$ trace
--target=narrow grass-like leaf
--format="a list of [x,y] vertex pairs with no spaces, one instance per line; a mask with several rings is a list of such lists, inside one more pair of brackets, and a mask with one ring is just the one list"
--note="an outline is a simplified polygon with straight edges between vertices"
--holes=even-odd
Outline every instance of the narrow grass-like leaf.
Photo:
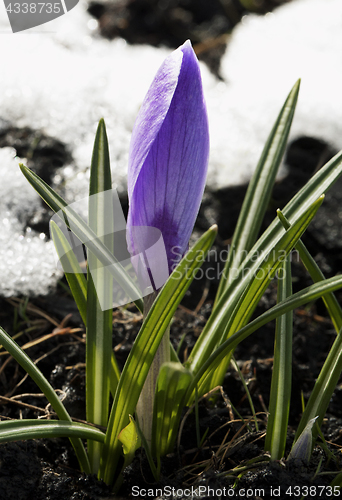
[[[271,452],[271,460],[279,460],[284,457],[286,442],[291,394],[292,372],[292,348],[293,314],[291,310],[286,313],[278,317],[276,321],[276,331],[274,349],[274,359],[270,394],[269,413],[265,442],[265,451]],[[292,294],[292,284],[291,265],[289,256],[287,256],[282,265],[280,274],[278,278],[278,302],[281,302]]]
[[[59,419],[71,422],[71,418],[61,401],[50,384],[38,368],[14,340],[0,327],[0,341],[3,346],[13,357],[18,363],[25,370],[38,386],[44,394],[59,418]],[[90,472],[90,467],[89,460],[82,442],[80,438],[71,438],[70,440],[74,448],[81,467],[83,471],[89,474]]]
[[[324,275],[315,261],[301,240],[299,240],[295,246],[304,265],[314,282],[318,282],[325,279]],[[342,309],[337,300],[334,294],[328,294],[324,296],[323,295],[322,299],[325,305],[333,323],[337,333],[339,332],[342,327]],[[288,229],[290,226],[289,222],[279,209],[278,211],[278,216],[282,223],[285,229]]]
[[36,174],[24,165],[20,163],[20,169],[29,182],[50,208],[56,212],[62,211],[63,215],[63,221],[73,232],[86,247],[96,256],[112,275],[125,291],[130,298],[131,296],[136,305],[141,312],[143,311],[143,303],[140,297],[141,293],[137,288],[125,270],[114,256],[78,214],[47,184]]
[[220,364],[222,360],[233,352],[237,345],[259,328],[283,314],[319,298],[323,295],[337,290],[342,288],[342,276],[336,276],[312,285],[292,295],[287,299],[279,303],[255,319],[235,333],[215,350],[200,367],[188,389],[186,398],[188,406],[194,400],[193,396],[196,387],[206,386],[207,382]]
[[103,442],[105,437],[104,433],[98,429],[89,425],[73,422],[53,420],[24,419],[20,420],[0,421],[0,443],[22,440],[33,439],[40,439],[45,438],[50,439],[59,437],[63,437],[89,439],[96,441]]
[[[87,317],[86,340],[86,413],[88,421],[106,427],[109,413],[109,399],[110,385],[109,376],[111,363],[112,345],[112,308],[103,311],[100,303],[99,296],[106,297],[107,302],[113,305],[113,290],[112,277],[101,264],[95,255],[88,249],[87,284]],[[109,252],[113,254],[114,219],[111,192],[112,184],[107,136],[104,121],[100,120],[95,138],[90,173],[89,208],[88,220],[89,226],[94,232],[99,240],[106,246]],[[93,474],[98,473],[102,444],[88,439],[88,452]]]
[[117,387],[121,374],[120,370],[117,363],[114,352],[112,350],[111,356],[110,377],[110,390],[112,397],[114,397]]
[[[285,257],[291,250],[302,234],[323,201],[321,196],[307,211],[302,214],[285,234],[283,229],[283,235],[267,255],[257,255],[257,267],[242,276],[238,286],[232,296],[228,295],[229,288],[224,292],[195,345],[190,357],[191,370],[195,373],[207,358],[209,353],[213,351],[216,344],[220,343],[245,325],[271,280]],[[220,385],[229,361],[229,357],[215,373],[212,387]],[[209,391],[211,387],[206,387],[205,393]],[[198,341],[202,338],[207,339],[203,342]]]
[[188,252],[173,272],[155,300],[148,314],[134,343],[123,370],[115,396],[109,421],[101,463],[100,476],[106,483],[110,484],[114,481],[118,464],[121,454],[121,447],[118,437],[119,433],[128,423],[129,417],[134,411],[142,388],[152,361],[165,331],[169,324],[177,307],[204,260],[207,253],[211,247],[216,236],[217,229],[215,225],[205,233]]
[[[295,439],[296,441],[310,421],[317,416],[318,417],[317,421],[319,426],[321,425],[333,393],[335,389],[342,371],[342,329],[341,329],[334,342],[324,363],[307,403],[296,433]],[[315,440],[318,434],[316,426],[312,430],[313,439]]]
[[[65,237],[63,233],[54,221],[50,220],[50,231],[56,250],[72,294],[84,323],[86,326],[87,304],[87,282],[77,259],[68,241]],[[69,268],[73,270],[73,272],[68,272]]]
[[[64,271],[66,269],[74,269],[73,273],[65,272],[67,280],[85,326],[87,325],[87,281],[80,267],[77,259],[75,255],[63,233],[55,223],[54,221],[50,221],[51,234]],[[114,396],[120,376],[120,372],[113,351],[111,356],[110,381],[110,389],[112,394]]]
[[298,80],[292,89],[285,102],[280,112],[269,136],[262,153],[258,164],[249,184],[247,192],[240,212],[239,217],[234,233],[227,260],[223,271],[218,290],[217,300],[233,279],[234,273],[230,273],[230,269],[237,270],[245,255],[250,251],[256,240],[260,230],[261,224],[269,203],[275,178],[285,150],[297,102],[300,84],[300,80]]
[[163,364],[159,373],[153,411],[152,442],[152,455],[157,458],[158,465],[160,465],[160,457],[172,451],[178,432],[179,423],[184,405],[185,394],[192,379],[192,373],[181,364],[171,362]]
[[[236,305],[229,318],[222,338],[226,339],[246,324],[272,279],[286,257],[307,227],[323,201],[324,196],[321,196],[298,220],[283,236],[278,242],[260,266],[255,275],[239,298]],[[206,393],[213,387],[221,385],[230,361],[230,357],[228,357],[215,372],[209,386],[203,389]]]
[[[284,208],[282,212],[288,220],[291,225],[322,195],[326,193],[342,174],[342,151],[337,154],[318,171],[296,194]],[[271,247],[274,246],[274,242],[281,237],[283,226],[277,216],[275,219],[265,231],[244,261],[241,265],[242,268],[245,267],[256,252],[269,253]]]
[[[241,296],[249,281],[257,270],[263,258],[270,253],[283,234],[283,226],[277,216],[256,243],[239,267],[236,277],[222,295],[216,305],[215,309],[196,343],[195,348],[198,356],[204,354],[203,360],[207,358],[208,354],[212,352],[222,336],[224,332],[218,328],[217,324],[221,322],[221,325],[227,324],[228,319],[237,300]],[[331,186],[335,183],[342,173],[342,150],[316,173],[307,183],[292,199],[286,206],[283,211],[284,214],[288,219],[291,225],[304,213],[317,198],[328,191]],[[198,362],[193,363],[193,368],[195,371],[200,363],[198,357]],[[229,315],[224,316],[227,310]]]
[[259,268],[255,276],[248,285],[245,292],[237,304],[232,320],[230,320],[231,325],[226,328],[229,337],[230,333],[229,328],[233,333],[243,326],[248,320],[266,289],[284,260],[308,226],[314,216],[324,200],[324,196],[321,196],[286,232],[265,259]]

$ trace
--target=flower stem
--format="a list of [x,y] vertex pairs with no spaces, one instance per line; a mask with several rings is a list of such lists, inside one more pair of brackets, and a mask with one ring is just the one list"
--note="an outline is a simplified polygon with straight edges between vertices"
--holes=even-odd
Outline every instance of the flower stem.
[[[155,392],[158,374],[163,363],[170,361],[170,329],[169,325],[164,334],[151,365],[137,404],[136,411],[140,428],[150,448],[151,445],[152,431],[152,420]],[[154,301],[158,294],[158,290],[144,298],[144,318],[146,317]]]

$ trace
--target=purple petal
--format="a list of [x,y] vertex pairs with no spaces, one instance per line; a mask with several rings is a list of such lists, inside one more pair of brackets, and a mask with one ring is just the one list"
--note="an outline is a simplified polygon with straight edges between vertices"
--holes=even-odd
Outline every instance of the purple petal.
[[[128,189],[130,206],[128,218],[128,229],[133,226],[151,226],[159,229],[163,235],[170,271],[187,249],[188,244],[198,211],[203,193],[207,170],[209,146],[208,123],[198,62],[190,43],[187,42],[166,59],[157,74],[149,90],[139,114],[133,131],[129,164]],[[134,253],[134,242],[129,238],[129,250]]]
[[166,115],[168,111],[177,85],[182,63],[182,52],[178,49],[171,54],[163,63],[159,69],[146,95],[134,125],[130,146],[128,174],[128,195],[131,197],[137,178],[154,141],[164,121]]

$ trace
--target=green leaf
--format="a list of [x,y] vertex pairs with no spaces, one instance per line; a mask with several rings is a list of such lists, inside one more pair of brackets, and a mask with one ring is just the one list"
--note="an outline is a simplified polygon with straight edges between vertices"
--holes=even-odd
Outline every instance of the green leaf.
[[[268,285],[285,257],[291,250],[308,225],[323,201],[321,196],[308,210],[299,216],[289,230],[284,235],[284,230],[281,238],[275,244],[268,254],[256,254],[254,263],[250,263],[253,267],[247,270],[242,274],[234,291],[231,295],[229,287],[222,295],[193,349],[189,361],[192,370],[195,374],[202,364],[218,344],[241,328],[247,322]],[[221,384],[229,359],[228,357],[214,376],[213,387]],[[206,387],[205,392],[209,391],[211,387]]]
[[[84,323],[86,326],[87,298],[87,282],[76,257],[68,241],[61,230],[54,221],[50,220],[50,232],[60,261],[62,266],[71,291],[81,316]],[[71,270],[73,272],[67,272]]]
[[297,102],[300,84],[300,80],[298,80],[292,89],[285,102],[274,125],[263,150],[258,164],[249,184],[247,192],[240,212],[239,217],[230,248],[228,258],[221,278],[216,301],[221,295],[234,278],[231,270],[238,269],[244,256],[250,251],[258,236],[263,218],[268,207],[276,175],[285,150]]
[[321,196],[286,232],[265,259],[257,271],[255,276],[249,283],[243,295],[238,302],[231,321],[231,331],[235,332],[242,326],[247,323],[249,318],[269,284],[274,277],[278,269],[282,264],[284,260],[308,226],[314,216],[324,200],[324,196]]
[[[276,321],[276,330],[274,350],[274,358],[270,396],[269,413],[265,443],[265,451],[270,451],[272,460],[279,460],[284,457],[286,442],[291,395],[292,371],[292,348],[293,314],[291,310],[286,313],[278,317]],[[292,284],[291,265],[289,255],[283,263],[281,268],[282,272],[278,279],[278,303],[292,295]]]
[[125,469],[132,461],[135,455],[135,451],[141,446],[141,440],[137,429],[136,424],[132,416],[129,416],[130,423],[126,427],[122,429],[118,436],[118,438],[121,443],[123,448],[124,460],[124,464],[123,468]]
[[[0,342],[4,347],[18,363],[31,377],[45,395],[54,410],[60,419],[70,422],[72,421],[64,406],[52,387],[38,368],[14,340],[0,327]],[[81,439],[77,438],[71,438],[70,440],[74,448],[81,467],[83,471],[89,474],[90,472],[90,466],[88,458]]]
[[[315,174],[296,194],[284,208],[282,212],[288,220],[291,226],[321,195],[326,193],[342,174],[342,151],[336,155]],[[275,219],[265,231],[244,261],[241,265],[241,269],[249,265],[251,257],[257,252],[261,252],[267,254],[275,243],[282,236],[283,225],[277,216]]]
[[[220,338],[223,332],[216,329],[216,323],[223,325],[229,319],[229,315],[222,319],[228,307],[230,313],[236,300],[241,295],[249,280],[249,276],[253,276],[259,266],[263,256],[268,255],[272,250],[283,234],[283,226],[277,216],[256,243],[239,267],[236,277],[225,291],[216,306],[214,311],[196,343],[195,348],[198,353],[204,353],[203,360],[212,353]],[[342,150],[316,173],[307,183],[292,199],[286,206],[283,211],[284,214],[288,219],[291,226],[304,213],[317,198],[328,191],[331,186],[335,183],[342,173]]]
[[250,335],[264,325],[285,313],[317,299],[326,294],[342,288],[342,276],[336,276],[310,286],[292,295],[287,299],[279,303],[255,319],[235,333],[215,350],[200,367],[188,389],[186,399],[189,405],[193,399],[193,395],[196,386],[205,386],[207,382],[225,357],[229,356],[236,346]]
[[121,374],[120,370],[117,363],[114,352],[112,350],[111,356],[110,377],[110,390],[112,397],[114,397],[118,384]]
[[25,166],[20,163],[20,168],[24,175],[33,187],[46,203],[59,215],[60,210],[63,214],[63,221],[92,253],[95,254],[102,264],[107,270],[123,288],[129,297],[131,297],[140,311],[143,312],[143,303],[140,297],[141,293],[132,281],[130,277],[114,256],[92,230],[76,212],[49,186],[37,175]]
[[153,411],[152,442],[152,455],[157,458],[158,464],[161,457],[172,451],[178,432],[179,424],[185,401],[185,395],[188,387],[192,379],[192,373],[180,363],[169,362],[162,365],[157,381],[157,385]]
[[105,437],[104,433],[98,429],[92,426],[84,424],[69,421],[47,420],[24,419],[20,420],[0,421],[0,443],[22,440],[33,439],[41,439],[46,438],[50,439],[60,437],[67,437],[75,439],[79,438],[86,439],[90,439],[96,441],[103,442]]
[[205,258],[214,241],[217,231],[216,225],[203,235],[189,251],[172,273],[157,297],[148,314],[134,343],[123,370],[113,403],[106,436],[105,447],[101,462],[100,476],[106,483],[110,484],[114,481],[121,452],[121,447],[118,437],[119,433],[128,423],[129,417],[134,411],[142,388],[153,359],[164,333],[170,322],[177,307]]
[[[102,310],[99,297],[106,297],[107,302],[113,305],[113,279],[92,251],[88,249],[87,284],[86,361],[86,409],[87,421],[102,426],[106,426],[108,421],[110,384],[109,376],[111,364],[112,346],[112,309]],[[100,120],[96,134],[93,151],[90,173],[89,208],[88,220],[89,226],[102,244],[113,254],[114,215],[111,188],[112,184],[107,136],[104,121]],[[102,445],[88,439],[88,452],[93,474],[97,473],[99,469]]]
[[[321,426],[324,417],[330,401],[337,384],[342,371],[342,328],[336,337],[336,338],[332,346],[316,381],[298,427],[295,438],[297,440],[308,424],[313,418],[318,417],[317,421],[319,426]],[[312,432],[314,440],[316,439],[318,432],[316,427],[314,427]],[[325,280],[326,282],[330,280]]]
[[[325,279],[324,275],[315,261],[300,239],[295,246],[304,265],[314,282],[318,282]],[[342,327],[342,309],[337,300],[334,294],[328,294],[324,296],[323,295],[322,299],[325,305],[333,323],[337,333]],[[290,226],[289,222],[279,209],[277,213],[285,229],[288,229]]]
[[[80,313],[85,326],[87,325],[87,280],[86,280],[75,255],[63,233],[54,221],[50,221],[51,234],[60,260],[73,296]],[[110,389],[113,396],[116,390],[120,374],[113,351],[111,357],[110,380]],[[65,272],[66,268],[68,270],[72,269],[74,272]]]

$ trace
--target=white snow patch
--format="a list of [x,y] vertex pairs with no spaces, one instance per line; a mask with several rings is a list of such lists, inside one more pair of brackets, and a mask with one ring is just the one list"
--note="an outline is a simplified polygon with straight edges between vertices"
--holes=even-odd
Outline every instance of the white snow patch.
[[302,79],[298,103],[293,123],[290,139],[305,135],[326,141],[338,151],[342,148],[342,0],[295,0],[264,16],[248,15],[235,29],[222,62],[222,73],[225,81],[209,94],[208,103],[210,116],[212,149],[211,164],[214,182],[219,186],[237,184],[249,178],[255,167],[267,137],[287,95],[298,78]]
[[28,183],[18,168],[18,159],[15,155],[15,150],[11,148],[0,148],[0,178],[7,181],[0,184],[0,296],[9,297],[20,293],[26,296],[41,294],[46,294],[61,276],[61,272],[57,270],[52,241],[46,241],[45,235],[39,234],[25,226],[25,218],[33,214],[39,207],[40,202],[39,197]]

